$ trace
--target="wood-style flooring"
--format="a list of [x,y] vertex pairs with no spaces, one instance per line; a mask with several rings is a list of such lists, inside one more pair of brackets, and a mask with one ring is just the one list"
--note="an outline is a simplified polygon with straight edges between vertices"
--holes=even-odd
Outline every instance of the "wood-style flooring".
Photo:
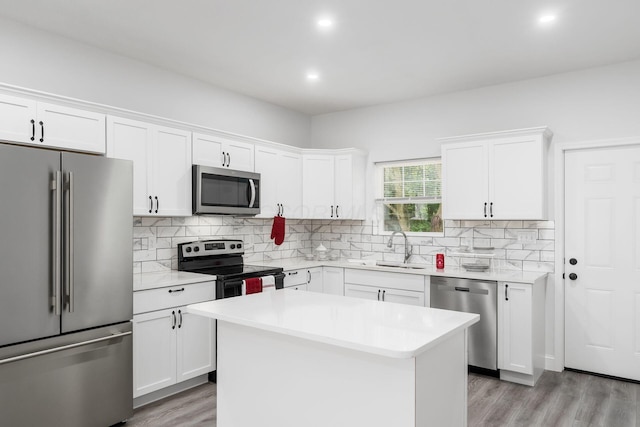
[[[476,374],[469,374],[468,397],[468,423],[469,427],[484,426],[506,426],[583,427],[590,426],[613,427],[640,427],[640,384],[614,380],[586,374],[568,371],[561,373],[546,371],[534,388],[523,386]],[[208,383],[136,410],[133,418],[126,423],[127,427],[140,426],[167,427],[216,426],[216,384]]]

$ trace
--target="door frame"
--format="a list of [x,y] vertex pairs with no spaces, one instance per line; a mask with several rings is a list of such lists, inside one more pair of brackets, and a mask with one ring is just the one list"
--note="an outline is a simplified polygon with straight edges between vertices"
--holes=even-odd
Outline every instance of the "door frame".
[[562,142],[555,144],[553,150],[552,166],[554,180],[553,189],[553,201],[554,211],[552,216],[555,220],[555,249],[553,283],[555,308],[554,313],[554,357],[547,356],[546,370],[562,371],[565,367],[565,298],[563,272],[564,274],[565,228],[564,192],[565,186],[565,154],[571,151],[587,149],[640,146],[640,136],[636,137],[605,139],[588,141]]

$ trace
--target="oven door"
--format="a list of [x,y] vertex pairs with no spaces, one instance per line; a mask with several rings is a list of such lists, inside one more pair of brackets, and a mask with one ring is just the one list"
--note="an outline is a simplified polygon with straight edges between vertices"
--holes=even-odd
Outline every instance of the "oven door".
[[[243,279],[227,279],[225,280],[217,280],[216,285],[216,299],[220,299],[233,297],[242,295],[242,285]],[[283,273],[279,273],[274,275],[275,279],[275,284],[276,290],[283,289],[284,285],[284,279],[285,275]]]
[[260,213],[260,174],[255,173],[203,166],[194,165],[192,169],[193,187],[192,204],[194,214],[220,214],[243,215],[255,215]]

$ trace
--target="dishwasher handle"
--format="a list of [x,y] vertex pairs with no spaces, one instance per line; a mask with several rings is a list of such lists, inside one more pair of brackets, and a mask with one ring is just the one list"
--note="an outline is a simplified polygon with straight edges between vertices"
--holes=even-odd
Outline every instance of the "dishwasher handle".
[[470,289],[465,287],[459,287],[457,286],[453,288],[457,291],[464,292],[470,292]]

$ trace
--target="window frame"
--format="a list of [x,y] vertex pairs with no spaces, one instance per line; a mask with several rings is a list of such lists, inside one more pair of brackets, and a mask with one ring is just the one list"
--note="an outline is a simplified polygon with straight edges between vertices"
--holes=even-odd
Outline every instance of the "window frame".
[[[384,169],[387,167],[420,165],[438,163],[442,166],[442,161],[441,157],[429,157],[431,158],[411,159],[403,160],[378,162],[374,163],[375,173],[375,196],[374,201],[377,235],[387,236],[392,234],[394,231],[388,231],[384,229],[384,217],[385,203],[392,203],[395,201],[400,204],[407,204],[428,203],[434,200],[423,197],[412,197],[392,198],[384,197]],[[439,232],[423,232],[413,231],[405,232],[406,236],[423,237],[444,237],[444,218],[443,220],[443,229]],[[438,202],[442,205],[443,201],[442,194]],[[442,175],[441,177],[441,189],[442,187]]]

